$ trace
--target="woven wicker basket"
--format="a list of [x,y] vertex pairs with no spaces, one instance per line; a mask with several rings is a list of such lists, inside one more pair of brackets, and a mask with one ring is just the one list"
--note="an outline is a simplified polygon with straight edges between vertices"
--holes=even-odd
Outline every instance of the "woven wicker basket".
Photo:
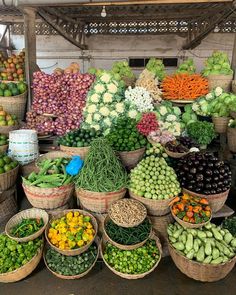
[[78,155],[76,156],[80,156],[83,160],[84,159],[86,155],[87,155],[89,151],[89,147],[69,147],[61,145],[60,146],[60,150],[71,156]]
[[66,210],[70,208],[69,202],[64,205],[60,207],[53,209],[45,209],[45,210],[48,214],[50,218],[54,216],[55,215],[56,215],[60,212],[64,210]]
[[183,189],[183,193],[184,193],[188,194],[192,196],[196,196],[208,199],[210,207],[211,207],[213,213],[214,213],[220,210],[224,205],[227,199],[229,192],[229,190],[226,191],[222,193],[212,195],[208,195],[200,194],[190,191],[184,188]]
[[159,238],[162,244],[164,244],[167,240],[168,239],[167,228],[170,223],[173,223],[174,220],[171,213],[168,214],[163,216],[149,216],[150,220],[151,220],[153,229]]
[[[104,226],[103,224],[104,231],[104,235],[105,239],[109,241],[112,244],[118,248],[124,250],[131,250],[136,249],[144,245],[146,242],[150,237],[152,233],[152,227],[150,230],[149,236],[144,240],[143,241],[136,244],[130,245],[126,245],[120,244],[112,240],[109,236],[106,231],[106,225],[107,223],[110,219],[111,218],[107,215],[104,221]],[[150,222],[151,223],[150,219],[148,218]]]
[[[56,251],[62,254],[62,255],[71,256],[75,256],[80,254],[86,251],[94,241],[96,236],[97,236],[98,227],[96,219],[93,215],[83,210],[77,209],[70,209],[68,210],[64,210],[53,216],[50,220],[46,228],[45,233],[46,239],[49,245]],[[90,217],[91,218],[91,222],[95,231],[94,238],[86,245],[76,249],[66,250],[62,250],[53,245],[50,241],[48,237],[48,233],[50,228],[50,226],[53,220],[60,218],[64,216],[70,212],[79,212],[79,213]]]
[[51,269],[50,268],[47,263],[46,258],[46,246],[43,255],[44,262],[47,268],[52,274],[61,279],[71,280],[76,279],[82,278],[83,277],[89,273],[95,265],[99,256],[99,251],[100,241],[98,237],[95,238],[95,243],[96,243],[98,248],[97,255],[93,263],[90,267],[89,269],[88,269],[84,272],[80,274],[71,276],[62,275],[58,273],[57,273]]
[[5,153],[6,152],[8,148],[8,144],[0,146],[0,153]]
[[215,130],[218,133],[226,133],[227,131],[227,129],[229,121],[230,118],[228,117],[212,117],[212,120],[214,124]]
[[0,174],[0,190],[2,191],[7,190],[14,185],[15,185],[16,182],[19,169],[19,164],[18,166],[11,170],[7,172]]
[[231,152],[236,153],[236,128],[232,128],[228,127],[227,132],[227,137],[228,147]]
[[7,190],[0,193],[0,223],[4,223],[16,213],[17,213],[18,208],[17,203],[17,191],[15,186],[13,186],[13,187]]
[[12,114],[12,115],[16,115],[19,120],[23,120],[25,116],[26,106],[27,96],[27,92],[25,92],[19,95],[8,97],[4,97],[0,96],[0,101],[1,105],[6,112]]
[[126,87],[133,86],[135,86],[136,78],[137,77],[128,78],[130,77],[122,77],[122,79],[125,83]]
[[49,152],[39,156],[39,157],[36,161],[36,166],[38,166],[38,165],[42,160],[49,159],[66,158],[71,158],[71,155],[68,154],[64,152],[60,151],[51,151],[53,152]]
[[84,208],[93,212],[102,213],[106,213],[111,204],[115,201],[121,199],[125,196],[126,192],[126,191],[125,187],[116,192],[96,192],[88,191],[83,189],[77,188],[76,191],[76,195],[81,205]]
[[[119,200],[112,203],[110,207],[109,206],[108,214],[110,218],[115,224],[119,226],[128,228],[137,226],[143,222],[147,216],[147,210],[145,206],[142,203],[130,198],[125,198],[120,200]],[[117,217],[120,219],[120,214],[119,216],[113,216],[112,212],[114,208],[122,208],[123,212],[122,220],[117,220]],[[134,213],[131,210],[131,208],[132,204],[136,205],[136,209],[135,207],[136,212],[135,221],[134,219],[132,223],[129,219],[129,215],[133,216]],[[138,214],[139,218],[138,220],[137,216]],[[114,214],[117,215],[119,214]]]
[[38,265],[41,259],[43,252],[43,244],[42,246],[38,251],[34,257],[27,263],[21,267],[11,272],[0,274],[0,282],[5,283],[16,282],[21,280],[25,278],[33,272],[34,270]]
[[74,185],[75,184],[71,183],[70,184],[58,187],[52,188],[41,188],[39,187],[22,184],[26,197],[33,207],[44,209],[54,209],[60,207],[64,205],[68,202],[72,195],[74,190]]
[[11,126],[0,126],[0,134],[2,134],[9,135],[10,131],[16,130],[20,128],[20,126],[18,123],[17,125]]
[[126,152],[127,151],[121,152],[117,151],[117,155],[119,156],[122,163],[126,168],[130,170],[131,169],[135,167],[142,159],[145,153],[146,148],[145,147],[137,150]]
[[162,216],[167,214],[170,212],[169,203],[174,199],[172,198],[164,200],[158,200],[148,199],[144,197],[141,197],[136,195],[129,190],[129,194],[131,198],[135,199],[144,204],[147,209],[149,215],[158,216]]
[[[7,223],[5,229],[6,235],[13,240],[17,241],[18,242],[27,242],[35,239],[42,235],[47,225],[49,218],[47,212],[41,209],[33,208],[29,208],[31,209],[24,210],[18,213],[11,218]],[[22,221],[22,219],[26,219],[29,218],[42,218],[44,223],[43,227],[42,227],[36,232],[26,237],[20,238],[14,236],[11,232],[13,227],[14,227]]]
[[209,89],[210,91],[217,87],[221,87],[226,92],[230,92],[231,88],[232,78],[233,80],[233,75],[208,75],[208,76]]
[[195,224],[187,222],[184,221],[179,218],[174,214],[172,210],[171,211],[172,215],[175,220],[182,226],[186,228],[200,228],[204,226],[209,223],[212,217],[212,213],[208,221],[203,223]]
[[185,156],[190,152],[185,152],[181,153],[169,151],[169,150],[165,148],[165,150],[166,154],[172,158],[180,158]]
[[188,259],[182,254],[178,251],[169,243],[168,242],[168,246],[171,257],[175,264],[178,269],[187,276],[195,280],[201,281],[204,282],[214,282],[222,279],[226,277],[233,268],[235,264],[236,260],[236,256],[228,262],[219,264],[217,265],[209,264],[205,264],[194,261]]
[[236,119],[236,111],[231,111],[230,114],[231,117]]
[[159,258],[153,267],[148,271],[144,273],[140,274],[128,274],[122,273],[117,271],[108,264],[104,258],[104,255],[103,255],[106,243],[108,242],[105,238],[105,236],[102,240],[100,246],[100,252],[103,260],[106,265],[112,272],[121,277],[127,279],[131,280],[132,279],[139,279],[143,278],[155,270],[155,269],[158,265],[161,259],[162,253],[162,249],[161,244],[157,236],[152,235],[150,239],[154,239],[159,250],[160,255]]

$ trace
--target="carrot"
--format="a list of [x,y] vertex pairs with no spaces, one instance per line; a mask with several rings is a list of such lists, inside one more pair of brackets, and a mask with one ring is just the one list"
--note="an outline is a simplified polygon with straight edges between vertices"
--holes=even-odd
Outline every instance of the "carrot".
[[179,198],[178,196],[174,198],[169,204],[169,206],[171,206],[175,203],[179,201],[180,201],[180,196]]
[[209,203],[207,199],[203,198],[202,198],[199,203],[206,205],[210,204]]
[[162,85],[163,94],[164,98],[168,100],[194,100],[201,96],[205,95],[209,92],[208,85],[208,80],[200,75],[198,74],[176,74],[174,75],[165,77],[163,81],[161,87]]
[[184,207],[185,207],[183,203],[179,203],[178,206],[178,207],[180,211],[184,211]]

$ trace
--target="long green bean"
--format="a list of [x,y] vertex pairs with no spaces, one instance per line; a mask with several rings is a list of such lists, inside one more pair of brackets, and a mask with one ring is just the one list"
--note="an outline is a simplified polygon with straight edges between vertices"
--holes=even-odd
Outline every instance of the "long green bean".
[[111,192],[116,191],[122,188],[127,186],[128,177],[126,172],[121,163],[115,154],[112,148],[106,139],[102,138],[97,139],[93,140],[88,154],[85,159],[83,168],[77,177],[76,186],[90,191],[97,192]]

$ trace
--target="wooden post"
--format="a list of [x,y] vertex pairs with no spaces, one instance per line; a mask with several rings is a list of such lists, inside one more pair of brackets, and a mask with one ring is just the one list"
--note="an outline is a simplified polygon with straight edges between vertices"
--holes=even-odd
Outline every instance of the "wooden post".
[[234,43],[232,55],[231,67],[235,72],[236,68],[236,33],[234,33]]
[[25,47],[25,64],[26,80],[28,84],[28,89],[29,89],[28,93],[27,110],[29,110],[31,106],[33,96],[32,94],[32,90],[31,88],[33,80],[33,73],[37,70],[36,57],[36,32],[35,27],[36,13],[36,9],[34,8],[28,7],[23,9],[24,17],[24,25]]

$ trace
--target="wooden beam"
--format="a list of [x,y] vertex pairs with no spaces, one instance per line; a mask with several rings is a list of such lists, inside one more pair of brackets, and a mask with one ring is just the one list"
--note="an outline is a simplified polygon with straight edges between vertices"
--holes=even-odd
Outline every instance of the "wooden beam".
[[213,30],[214,30],[215,26],[220,24],[225,20],[226,20],[235,12],[236,8],[231,8],[224,13],[217,17],[215,19],[212,23],[208,25],[208,27],[198,34],[196,36],[193,40],[190,41],[186,44],[183,47],[184,50],[192,49],[199,45],[204,38]]
[[[115,6],[134,5],[138,5],[159,4],[187,4],[208,3],[229,3],[234,1],[232,0],[144,0],[112,1],[102,1],[90,2],[94,0],[92,0],[85,3],[80,1],[73,2],[73,0],[70,1],[72,2],[61,1],[54,3],[50,3],[50,1],[48,1],[48,6],[45,2],[43,3],[30,3],[31,8],[32,7],[43,7],[47,6],[56,7],[66,7],[87,6]],[[29,2],[24,3],[22,0],[20,5],[23,7],[24,6],[29,5]]]
[[31,87],[32,86],[33,78],[33,73],[38,70],[37,64],[36,61],[36,33],[35,29],[36,13],[36,9],[32,8],[25,8],[23,9],[24,17],[24,26],[25,48],[25,55],[26,59],[25,62],[25,66],[26,80],[28,84],[28,90],[29,88],[28,94],[27,109],[29,110],[31,106],[33,95]]

